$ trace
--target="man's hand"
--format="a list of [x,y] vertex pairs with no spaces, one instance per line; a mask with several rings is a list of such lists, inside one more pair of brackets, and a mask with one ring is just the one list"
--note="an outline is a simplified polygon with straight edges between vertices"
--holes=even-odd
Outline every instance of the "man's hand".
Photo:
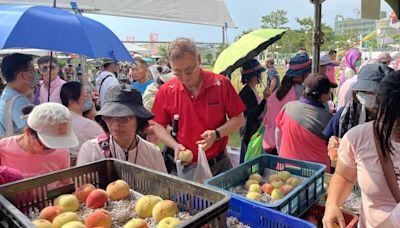
[[176,162],[179,158],[179,154],[182,150],[183,151],[187,149],[181,144],[178,144],[174,149],[174,159]]
[[208,150],[212,146],[215,141],[216,137],[216,134],[214,130],[206,130],[201,136],[202,139],[203,137],[203,140],[197,141],[196,144],[201,145],[201,146],[204,151]]

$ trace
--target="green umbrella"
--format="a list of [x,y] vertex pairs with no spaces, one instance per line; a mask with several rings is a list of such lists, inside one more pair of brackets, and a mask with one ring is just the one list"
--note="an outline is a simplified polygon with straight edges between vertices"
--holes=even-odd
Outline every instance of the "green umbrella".
[[260,29],[251,32],[243,36],[238,40],[233,43],[221,53],[217,59],[213,69],[213,72],[225,75],[231,74],[234,70],[242,66],[242,64],[248,60],[253,58],[259,54],[259,53],[278,40],[282,37],[286,30],[282,29]]
[[398,0],[385,0],[394,11],[399,18],[400,14],[399,16],[400,11],[400,1]]

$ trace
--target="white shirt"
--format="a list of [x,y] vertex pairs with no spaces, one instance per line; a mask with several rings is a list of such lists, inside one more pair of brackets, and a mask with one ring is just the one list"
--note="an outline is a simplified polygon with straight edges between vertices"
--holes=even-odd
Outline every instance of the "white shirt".
[[[128,151],[128,161],[134,164],[140,165],[148,168],[167,173],[167,171],[162,154],[158,147],[158,146],[146,141],[139,136],[137,136],[138,142],[138,146]],[[99,146],[97,138],[85,142],[82,146],[78,154],[77,165],[81,165],[103,159],[105,158],[103,151]],[[115,141],[114,142],[111,135],[110,142],[110,151],[113,157],[117,159],[125,161],[126,159],[125,152]]]
[[[118,80],[113,73],[112,73],[108,71],[103,71],[97,76],[96,81],[96,90],[100,93],[99,96],[101,108],[103,106],[105,98],[105,95],[108,90],[115,85],[119,85],[119,81]],[[103,81],[103,83],[101,86],[101,91],[100,89],[100,85],[102,81]],[[108,76],[111,76],[104,80],[104,81],[102,80]]]
[[78,147],[70,148],[71,157],[77,157],[77,155],[81,146],[87,141],[91,139],[95,138],[103,133],[103,130],[101,126],[96,122],[92,120],[79,115],[74,112],[71,111],[71,122],[72,128],[74,131],[78,139],[79,143]]

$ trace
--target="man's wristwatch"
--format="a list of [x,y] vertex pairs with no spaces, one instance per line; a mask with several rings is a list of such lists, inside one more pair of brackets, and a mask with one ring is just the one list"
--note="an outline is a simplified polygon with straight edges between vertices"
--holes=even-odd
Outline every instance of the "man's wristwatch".
[[214,130],[214,131],[216,135],[215,142],[221,141],[219,140],[221,139],[220,132],[218,130]]

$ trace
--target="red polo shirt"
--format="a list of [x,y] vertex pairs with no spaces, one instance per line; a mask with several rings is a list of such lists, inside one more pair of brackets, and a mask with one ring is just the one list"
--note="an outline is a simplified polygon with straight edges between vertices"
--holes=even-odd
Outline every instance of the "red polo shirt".
[[[197,161],[198,146],[195,142],[203,139],[199,136],[207,130],[214,130],[221,126],[227,121],[227,117],[230,118],[238,116],[245,110],[245,106],[228,79],[221,75],[216,74],[201,69],[200,73],[203,80],[203,84],[197,97],[192,97],[191,93],[185,89],[184,85],[176,78],[161,86],[156,96],[152,111],[155,115],[154,121],[162,125],[172,125],[173,121],[173,115],[179,114],[178,135],[178,142],[194,153],[194,161]],[[215,142],[210,149],[206,151],[207,159],[212,159],[225,149],[228,141],[228,137],[224,137],[219,142]]]

